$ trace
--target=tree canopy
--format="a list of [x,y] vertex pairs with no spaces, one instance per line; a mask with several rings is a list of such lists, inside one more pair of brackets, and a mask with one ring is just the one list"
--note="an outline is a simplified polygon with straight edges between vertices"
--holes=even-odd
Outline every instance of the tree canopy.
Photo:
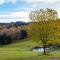
[[30,12],[29,17],[30,15],[30,20],[34,22],[35,21],[42,21],[46,20],[44,21],[53,20],[57,20],[57,11],[56,11],[52,9],[46,8],[47,9],[43,9],[32,11]]

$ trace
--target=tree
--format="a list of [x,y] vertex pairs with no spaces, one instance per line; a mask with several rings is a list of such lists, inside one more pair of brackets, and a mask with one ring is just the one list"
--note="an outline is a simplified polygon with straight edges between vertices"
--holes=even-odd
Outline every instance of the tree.
[[33,29],[32,33],[37,36],[38,36],[40,42],[41,39],[42,42],[44,51],[43,54],[46,54],[46,49],[47,43],[50,38],[54,38],[52,37],[54,34],[54,32],[53,27],[55,26],[51,26],[51,22],[52,23],[55,21],[53,20],[57,20],[57,12],[55,10],[47,8],[48,9],[43,10],[45,9],[35,10],[37,11],[31,11],[29,15],[30,17],[30,21],[33,22],[32,25],[32,31]]
[[53,20],[57,20],[57,12],[56,11],[52,9],[46,8],[45,10],[43,9],[38,10],[34,11],[31,11],[29,15],[32,22],[33,21],[34,22],[38,21],[42,21],[46,20],[44,21]]

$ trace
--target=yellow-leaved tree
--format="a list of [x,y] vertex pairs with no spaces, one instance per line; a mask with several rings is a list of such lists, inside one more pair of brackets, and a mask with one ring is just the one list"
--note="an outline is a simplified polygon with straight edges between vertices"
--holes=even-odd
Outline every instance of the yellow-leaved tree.
[[54,23],[52,27],[51,23],[52,23],[57,20],[57,12],[56,11],[52,9],[46,8],[47,9],[43,9],[32,11],[30,12],[29,17],[30,15],[31,28],[31,33],[32,37],[37,37],[38,39],[36,40],[41,41],[42,41],[43,48],[44,50],[43,54],[46,54],[46,49],[47,43],[49,40],[55,38],[53,37],[55,32],[54,31],[53,27],[54,27]]

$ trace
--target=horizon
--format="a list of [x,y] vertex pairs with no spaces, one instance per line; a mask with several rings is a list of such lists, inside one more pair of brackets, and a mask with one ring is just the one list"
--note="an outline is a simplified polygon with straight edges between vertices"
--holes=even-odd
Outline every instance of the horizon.
[[29,22],[29,13],[30,11],[43,8],[43,9],[48,8],[50,8],[56,10],[58,13],[58,18],[60,18],[60,7],[59,9],[60,5],[60,0],[29,0],[31,1],[27,0],[0,0],[0,22],[3,23],[7,23],[19,21],[25,22]]

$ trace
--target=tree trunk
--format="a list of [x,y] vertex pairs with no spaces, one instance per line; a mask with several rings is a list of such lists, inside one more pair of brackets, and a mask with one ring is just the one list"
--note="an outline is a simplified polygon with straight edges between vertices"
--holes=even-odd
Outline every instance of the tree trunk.
[[44,49],[43,54],[46,55],[46,51],[44,46],[43,49]]

